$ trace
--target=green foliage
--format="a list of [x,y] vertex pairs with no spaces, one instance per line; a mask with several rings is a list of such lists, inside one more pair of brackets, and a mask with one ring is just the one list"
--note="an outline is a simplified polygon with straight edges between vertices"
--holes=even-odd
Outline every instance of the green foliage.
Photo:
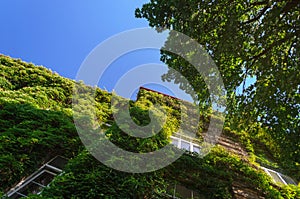
[[270,179],[265,173],[254,168],[237,157],[229,154],[221,148],[215,148],[209,155],[204,158],[199,158],[191,153],[186,153],[174,163],[163,169],[153,172],[145,174],[133,174],[120,172],[107,167],[103,165],[92,157],[88,152],[84,151],[75,158],[69,162],[63,175],[56,177],[54,181],[42,193],[41,198],[51,198],[55,197],[60,198],[96,198],[103,197],[114,198],[118,197],[125,198],[163,198],[164,194],[169,192],[167,187],[176,183],[184,186],[199,193],[205,198],[232,198],[232,186],[245,186],[256,191],[266,198],[282,198],[288,194],[292,196],[296,194],[298,190],[293,187],[284,189],[279,191],[270,183]]
[[[119,124],[114,123],[113,126],[106,131],[106,136],[114,143],[128,151],[145,153],[158,150],[164,146],[169,143],[168,137],[174,132],[176,123],[171,123],[172,120],[167,120],[166,124],[164,125],[160,123],[160,118],[157,114],[155,118],[151,121],[156,125],[164,127],[158,132],[154,132],[154,128],[148,128],[149,132],[140,132],[145,133],[152,136],[148,138],[137,138],[128,136],[127,132],[131,132],[134,127],[127,124],[124,118],[124,123],[117,123]],[[138,105],[133,105],[129,110],[132,119],[137,125],[142,126],[148,125],[150,121],[149,114],[149,106],[147,109],[141,108],[140,103],[136,104]],[[122,112],[125,110],[121,108]],[[120,125],[121,129],[117,126]],[[122,114],[119,113],[122,118]],[[171,115],[168,116],[171,117]]]
[[267,198],[277,198],[273,196],[281,196],[280,192],[274,188],[270,182],[270,178],[263,172],[256,169],[249,164],[242,161],[239,157],[231,155],[222,148],[214,148],[212,152],[203,158],[198,158],[191,154],[187,154],[183,156],[173,164],[169,166],[167,173],[169,179],[171,179],[184,185],[192,190],[195,190],[202,194],[204,194],[205,198],[232,198],[232,186],[246,186],[251,189],[255,190],[263,196]]
[[[296,173],[297,178],[299,179],[300,142],[299,136],[300,122],[300,99],[299,88],[300,82],[299,61],[300,53],[299,30],[300,0],[290,0],[280,1],[276,0],[266,1],[229,1],[224,0],[218,1],[162,0],[152,0],[136,10],[136,17],[147,19],[151,27],[155,27],[159,31],[166,28],[183,33],[194,39],[205,48],[215,62],[222,77],[226,89],[228,105],[227,110],[232,123],[239,124],[232,130],[243,131],[254,131],[260,126],[271,136],[274,143],[267,146],[279,145],[281,156],[280,160],[291,173]],[[161,60],[174,70],[169,70],[162,78],[168,81],[180,82],[180,87],[188,92],[192,89],[196,92],[201,103],[207,103],[210,94],[204,80],[192,65],[181,57],[162,49]],[[193,88],[181,82],[174,71],[178,72],[186,78]],[[176,36],[171,34],[167,42],[171,43],[176,40]],[[245,82],[251,78],[255,80],[253,84],[247,87]],[[175,47],[187,45],[179,42]],[[192,56],[194,53],[192,49],[188,54]]]
[[[171,165],[157,171],[143,174],[132,174],[114,170],[101,163],[85,150],[81,144],[77,131],[83,131],[91,127],[102,127],[104,122],[112,124],[101,136],[105,135],[114,143],[125,150],[140,153],[145,153],[157,150],[169,143],[169,136],[179,130],[182,118],[188,119],[185,128],[197,132],[200,139],[202,133],[206,131],[211,120],[223,121],[221,117],[212,116],[211,111],[202,113],[198,119],[195,112],[190,112],[191,118],[188,118],[187,112],[192,109],[188,103],[145,90],[141,90],[138,95],[138,101],[129,101],[129,108],[130,116],[126,115],[125,99],[116,97],[112,101],[113,95],[97,88],[93,88],[85,85],[81,82],[76,83],[72,81],[61,77],[42,67],[38,67],[8,57],[0,56],[0,68],[2,72],[0,78],[0,196],[11,186],[30,174],[45,162],[56,155],[62,155],[70,159],[62,175],[56,176],[53,182],[45,188],[41,195],[30,195],[29,198],[164,198],[169,191],[168,187],[176,183],[180,184],[199,193],[205,198],[233,198],[233,187],[238,184],[256,191],[259,195],[269,198],[299,198],[299,187],[295,186],[278,187],[273,185],[270,178],[251,164],[237,156],[230,154],[221,148],[215,148],[206,156],[202,158],[195,153],[187,152]],[[248,151],[256,155],[261,143],[278,154],[280,150],[264,131],[260,131],[256,136],[245,131],[231,131],[229,122],[224,132],[243,144]],[[152,122],[163,126],[158,133],[151,129],[146,133],[152,133],[153,137],[145,138],[138,138],[127,135],[126,131],[132,128],[132,124],[124,122],[116,123],[112,114],[112,109],[127,119],[132,119],[135,124],[144,126]],[[78,126],[74,126],[73,115],[77,118]],[[152,108],[159,104],[163,110]],[[167,119],[162,124],[164,112]],[[200,125],[194,125],[199,118]],[[156,116],[151,119],[149,112]],[[91,135],[86,131],[85,136]]]
[[1,111],[0,112],[0,138],[1,142],[0,149],[0,185],[2,191],[9,187],[20,180],[22,176],[28,175],[31,173],[46,160],[54,156],[60,154],[69,157],[73,156],[78,150],[80,145],[80,141],[77,136],[74,126],[70,117],[61,112],[50,111],[37,109],[29,104],[6,103],[0,100]]
[[285,199],[294,199],[298,198],[296,199],[300,198],[300,187],[295,185],[287,185],[281,188],[283,189],[280,190],[282,194]]
[[43,198],[160,198],[154,195],[165,185],[161,170],[160,171],[144,174],[134,174],[126,173],[114,170],[103,165],[97,160],[92,157],[88,152],[84,151],[75,158],[70,161],[67,166],[63,175],[56,177],[49,187],[45,189],[40,197]]
[[[0,56],[0,68],[1,72],[0,79],[0,157],[0,191],[5,191],[14,184],[21,180],[24,176],[28,176],[46,161],[56,155],[61,155],[67,157],[73,157],[81,150],[82,146],[73,122],[71,107],[74,82],[58,75],[43,67],[39,67],[17,60],[4,56]],[[102,119],[109,117],[109,112],[103,109],[109,102],[109,95],[104,92],[98,91],[97,96],[102,99],[108,98],[104,101],[99,102],[99,112],[105,112],[105,114],[99,114],[99,118]],[[87,89],[87,86],[82,85],[82,88]]]

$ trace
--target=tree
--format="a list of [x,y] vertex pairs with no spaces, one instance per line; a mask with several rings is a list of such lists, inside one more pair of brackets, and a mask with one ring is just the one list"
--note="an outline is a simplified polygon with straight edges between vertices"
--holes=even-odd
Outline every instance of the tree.
[[[149,21],[149,25],[158,29],[167,28],[181,32],[196,40],[204,47],[214,60],[221,74],[226,88],[228,101],[228,112],[234,123],[243,123],[235,127],[240,128],[255,132],[257,125],[265,128],[281,146],[285,148],[285,152],[293,162],[297,162],[300,158],[300,71],[300,41],[300,0],[288,0],[284,1],[272,0],[268,1],[242,0],[231,1],[223,0],[218,1],[198,0],[152,0],[136,10],[136,17],[145,18]],[[176,70],[186,77],[199,96],[203,96],[201,88],[205,87],[204,79],[197,76],[190,65],[180,57],[165,51],[161,51],[161,59],[170,67]],[[170,70],[163,78],[168,80],[177,78]],[[246,82],[249,78],[256,81],[248,87]],[[238,93],[237,88],[243,88]]]

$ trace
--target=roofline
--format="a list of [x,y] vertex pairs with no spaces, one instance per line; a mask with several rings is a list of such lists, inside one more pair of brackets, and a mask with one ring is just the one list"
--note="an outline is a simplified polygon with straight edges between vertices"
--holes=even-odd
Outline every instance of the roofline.
[[164,93],[150,89],[142,86],[138,89],[141,90],[147,90],[148,91],[157,93],[167,97],[169,97],[173,99],[183,101],[183,100],[178,98]]

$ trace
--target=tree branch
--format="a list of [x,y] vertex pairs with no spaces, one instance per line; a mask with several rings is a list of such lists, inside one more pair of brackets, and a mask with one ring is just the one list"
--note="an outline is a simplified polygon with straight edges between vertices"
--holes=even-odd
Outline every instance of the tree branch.
[[268,8],[270,8],[269,5],[266,5],[261,11],[258,15],[251,19],[245,22],[242,23],[244,24],[248,24],[258,20],[264,15]]
[[256,60],[263,55],[267,53],[275,46],[286,41],[294,36],[293,34],[290,35],[284,38],[274,42],[267,48],[257,55],[254,56],[250,59],[252,60]]
[[242,93],[244,94],[245,90],[245,85],[248,74],[248,72],[249,68],[247,67],[244,75],[243,84],[243,89]]

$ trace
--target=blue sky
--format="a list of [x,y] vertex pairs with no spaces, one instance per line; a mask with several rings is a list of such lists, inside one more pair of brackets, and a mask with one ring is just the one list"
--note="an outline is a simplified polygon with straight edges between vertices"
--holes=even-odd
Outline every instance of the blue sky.
[[140,7],[147,0],[116,0],[112,1],[90,0],[25,0],[1,0],[1,10],[0,15],[2,27],[0,33],[0,53],[4,54],[50,68],[65,77],[74,79],[77,70],[82,62],[92,49],[100,43],[111,36],[118,33],[132,28],[147,27],[147,20],[139,19],[135,19],[134,14],[135,8]]

